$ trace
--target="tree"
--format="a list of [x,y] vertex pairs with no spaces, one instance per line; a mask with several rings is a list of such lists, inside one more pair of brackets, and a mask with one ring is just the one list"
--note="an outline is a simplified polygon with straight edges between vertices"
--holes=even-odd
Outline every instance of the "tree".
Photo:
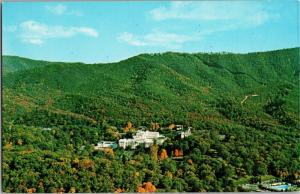
[[87,169],[92,168],[94,166],[94,162],[92,160],[88,159],[82,159],[84,160],[80,160],[79,165],[80,168]]
[[177,170],[176,162],[173,160],[169,158],[166,159],[161,162],[161,169],[165,172],[169,171],[174,174]]
[[273,118],[277,120],[282,124],[290,126],[294,126],[295,124],[295,123],[289,116],[285,110],[284,107],[286,105],[286,101],[282,96],[278,95],[275,96],[275,97],[268,101],[268,103],[264,106],[265,112],[272,116]]
[[173,188],[180,192],[185,191],[188,186],[186,182],[182,179],[181,178],[177,178],[173,180]]
[[154,144],[150,146],[150,155],[152,160],[156,162],[158,159],[158,155],[157,157],[158,153],[158,145],[156,144]]
[[192,189],[188,191],[193,192],[200,192],[203,188],[202,182],[200,180],[194,173],[190,173],[188,177],[187,175],[185,178],[185,180],[187,183],[191,188]]
[[183,156],[183,154],[182,150],[175,149],[174,151],[174,155],[175,157],[179,157]]
[[267,165],[262,161],[258,161],[255,163],[254,170],[255,175],[266,175],[267,173],[267,169],[268,171]]
[[146,193],[146,190],[141,186],[139,186],[136,191],[139,193]]
[[36,189],[34,188],[29,188],[28,190],[27,188],[27,193],[32,193],[36,192]]
[[162,187],[168,190],[170,190],[172,187],[173,182],[172,181],[172,177],[173,177],[172,173],[168,172],[163,176],[164,177],[160,180],[162,181],[160,182]]
[[160,128],[160,127],[159,123],[152,123],[151,126],[153,130],[156,130]]
[[104,148],[104,150],[105,154],[113,158],[114,156],[114,152],[112,148]]
[[160,154],[160,160],[164,160],[164,159],[168,158],[168,155],[166,150],[164,149],[163,148]]
[[156,191],[156,187],[151,183],[153,182],[148,182],[144,183],[142,186],[138,186],[136,190],[137,192],[142,193],[149,193],[154,192]]
[[124,128],[124,132],[128,132],[133,126],[131,122],[129,121],[128,120],[126,127]]
[[169,129],[171,130],[175,128],[175,124],[171,124],[168,126],[168,130]]
[[69,193],[76,193],[76,191],[75,187],[71,187],[69,191]]
[[144,187],[147,193],[148,192],[155,192],[156,191],[156,187],[150,182],[146,182],[144,185]]
[[115,192],[116,193],[121,193],[125,191],[124,189],[118,188],[117,188]]

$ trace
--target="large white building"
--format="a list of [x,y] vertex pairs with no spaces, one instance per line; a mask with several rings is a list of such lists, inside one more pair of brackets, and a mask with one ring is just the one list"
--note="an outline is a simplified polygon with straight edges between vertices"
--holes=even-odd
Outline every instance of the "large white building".
[[126,147],[130,147],[134,150],[137,146],[144,143],[146,148],[152,146],[150,145],[154,144],[154,140],[159,145],[163,143],[166,139],[166,137],[162,135],[159,134],[159,132],[155,132],[138,130],[136,134],[134,135],[132,139],[120,139],[119,142],[119,146],[125,149]]

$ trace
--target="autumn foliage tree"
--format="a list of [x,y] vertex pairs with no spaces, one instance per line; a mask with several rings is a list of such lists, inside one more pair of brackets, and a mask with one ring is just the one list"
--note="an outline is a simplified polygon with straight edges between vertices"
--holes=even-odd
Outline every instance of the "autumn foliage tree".
[[106,154],[111,156],[114,157],[114,152],[112,148],[104,148],[104,151]]
[[118,132],[116,127],[110,126],[111,127],[107,128],[107,133],[111,136],[117,139],[120,139],[121,136],[120,136],[119,132]]
[[128,120],[126,127],[124,129],[125,132],[128,132],[133,126],[131,122],[129,121]]
[[160,154],[160,160],[164,160],[164,159],[168,158],[168,155],[166,150],[164,149],[163,148]]
[[151,126],[153,130],[156,130],[160,128],[160,127],[159,123],[152,123]]
[[92,160],[88,159],[82,159],[84,160],[80,160],[79,165],[80,168],[87,169],[92,168],[94,166],[94,162]]
[[32,193],[36,192],[36,189],[34,188],[29,188],[28,190],[27,188],[27,193]]
[[171,124],[167,127],[171,130],[175,128],[175,124]]
[[141,186],[138,187],[137,190],[138,193],[148,193],[155,192],[156,190],[155,184],[154,186],[152,183],[153,182],[147,182],[145,183]]
[[175,149],[174,151],[174,155],[175,157],[179,157],[183,156],[183,151],[181,150]]
[[141,186],[139,186],[136,191],[139,193],[146,193],[146,190]]
[[118,188],[117,188],[115,192],[116,193],[121,193],[125,191],[124,189]]

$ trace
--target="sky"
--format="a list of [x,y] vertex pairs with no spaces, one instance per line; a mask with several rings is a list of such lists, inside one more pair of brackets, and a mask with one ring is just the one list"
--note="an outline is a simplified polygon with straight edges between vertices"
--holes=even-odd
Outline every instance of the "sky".
[[299,0],[253,0],[251,1],[149,1],[144,2],[136,1],[117,2],[113,1],[95,2],[96,1],[82,2],[3,2],[2,7],[2,47],[4,55],[15,55],[35,59],[54,61],[67,61],[72,62],[77,61],[89,63],[115,62],[143,53],[153,53],[170,51],[179,52],[231,52],[242,53],[272,50],[299,46],[298,33],[298,18]]

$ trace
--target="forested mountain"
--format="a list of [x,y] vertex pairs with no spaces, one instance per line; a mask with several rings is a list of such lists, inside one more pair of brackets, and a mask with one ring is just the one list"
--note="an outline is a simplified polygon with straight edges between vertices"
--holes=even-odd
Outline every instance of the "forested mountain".
[[[196,53],[192,54],[170,52],[155,54],[142,54],[116,63],[98,64],[66,63],[39,61],[13,56],[3,56],[3,63],[3,190],[9,192],[26,192],[30,189],[41,192],[112,192],[116,191],[135,192],[146,182],[153,184],[157,191],[234,191],[239,189],[239,182],[267,175],[288,179],[295,179],[300,174],[299,113],[299,47],[274,51],[244,54],[222,53]],[[116,140],[115,133],[121,132],[129,120],[135,128],[142,125],[152,127],[154,122],[164,127],[174,123],[193,127],[193,136],[183,140],[167,141],[153,153],[154,148],[147,150],[126,150],[118,149],[108,153],[94,151],[92,145],[101,140]],[[159,155],[164,149],[171,156],[175,148],[183,151],[184,155],[183,160],[175,161],[170,158],[156,160],[153,155]],[[51,131],[41,130],[50,127]],[[220,140],[221,135],[226,139]]]
[[62,64],[62,62],[51,62],[39,60],[34,60],[26,58],[15,56],[3,56],[2,59],[3,64],[7,64],[2,69],[4,74],[17,71],[26,70],[34,68],[43,67],[49,65]]

